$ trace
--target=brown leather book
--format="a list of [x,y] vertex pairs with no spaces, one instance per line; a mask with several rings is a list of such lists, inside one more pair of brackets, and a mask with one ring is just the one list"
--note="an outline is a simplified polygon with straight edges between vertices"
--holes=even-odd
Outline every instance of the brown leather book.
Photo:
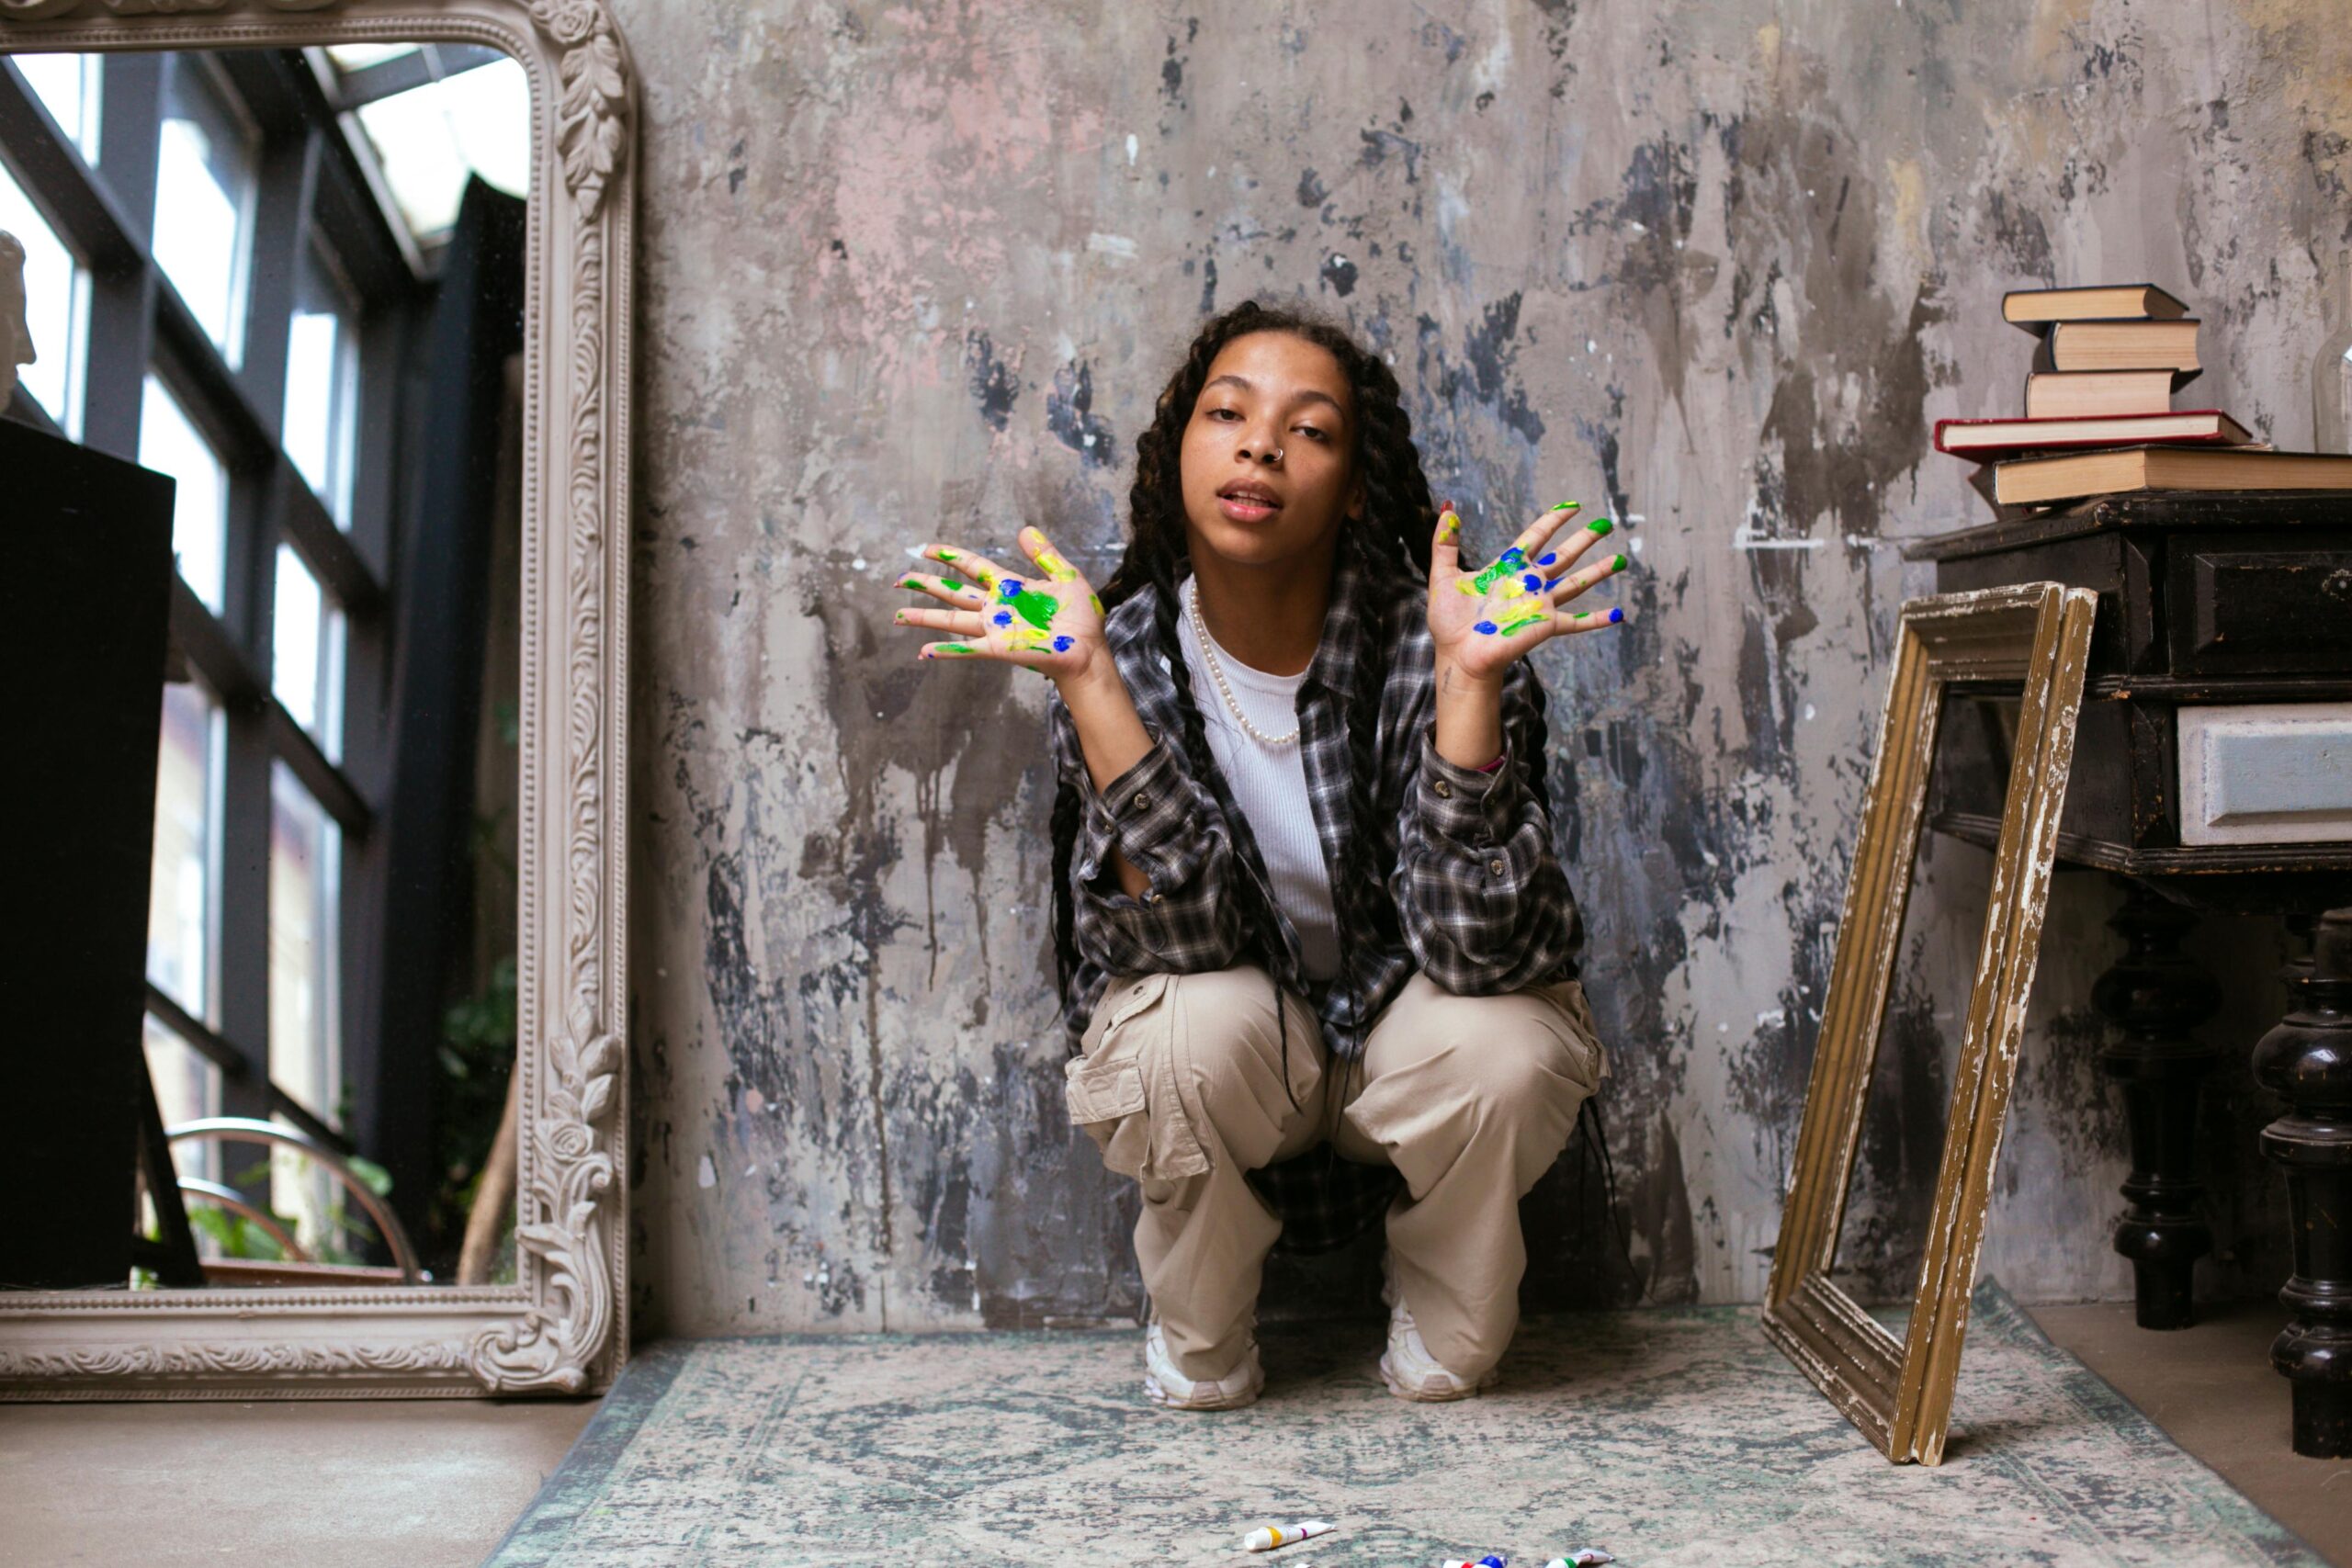
[[[2050,372],[2030,374],[2025,380],[2025,416],[2030,419],[2119,417],[2168,412],[2177,373],[2168,369],[2149,370]],[[2193,379],[2193,372],[2177,379]]]
[[2199,322],[2194,317],[2172,321],[2073,320],[2053,323],[2036,348],[2032,367],[2035,371],[2171,370],[2176,389],[2200,367],[2197,341]]
[[1994,464],[1994,499],[1999,504],[2026,504],[2129,491],[2256,491],[2352,490],[2352,457],[2229,447],[2142,446],[2017,458]]
[[2037,334],[2057,321],[2090,319],[2141,319],[2163,321],[2187,317],[2188,306],[2154,284],[2137,283],[2010,291],[2003,295],[2003,319]]

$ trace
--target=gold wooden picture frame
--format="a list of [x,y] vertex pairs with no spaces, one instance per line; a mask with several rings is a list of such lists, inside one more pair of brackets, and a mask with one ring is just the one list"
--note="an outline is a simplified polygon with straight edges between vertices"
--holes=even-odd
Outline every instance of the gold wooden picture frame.
[[[2046,582],[1914,599],[1902,607],[1895,663],[1869,784],[1762,1319],[1765,1334],[1891,1461],[1941,1462],[1993,1170],[2009,1099],[2045,910],[2061,807],[2069,773],[2097,597],[2091,591]],[[2002,692],[2022,690],[1985,919],[1965,1017],[1932,1209],[1905,1337],[1899,1340],[1831,1280],[1926,806],[1945,694],[1955,689]]]

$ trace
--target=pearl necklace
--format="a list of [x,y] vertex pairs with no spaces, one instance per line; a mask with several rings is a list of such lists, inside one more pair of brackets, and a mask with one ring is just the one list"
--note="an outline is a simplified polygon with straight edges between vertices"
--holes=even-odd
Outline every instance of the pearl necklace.
[[1231,691],[1203,618],[1198,601],[1197,579],[1195,575],[1189,582],[1188,604],[1204,660],[1226,705],[1246,732],[1263,745],[1276,747],[1295,742],[1301,733],[1297,728],[1283,737],[1268,735],[1254,725],[1243,710]]

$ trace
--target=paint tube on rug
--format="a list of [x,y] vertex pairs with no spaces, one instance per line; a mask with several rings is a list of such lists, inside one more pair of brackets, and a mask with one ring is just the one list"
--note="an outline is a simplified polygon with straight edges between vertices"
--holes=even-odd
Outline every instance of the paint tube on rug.
[[1459,1559],[1442,1559],[1439,1568],[1507,1568],[1508,1559],[1505,1555],[1491,1553],[1477,1560]]
[[1243,1539],[1244,1549],[1254,1552],[1272,1550],[1331,1531],[1335,1527],[1328,1521],[1309,1519],[1287,1529],[1277,1526],[1263,1527],[1251,1532]]
[[1594,1565],[1610,1563],[1615,1561],[1611,1554],[1600,1549],[1580,1549],[1563,1558],[1554,1558],[1544,1568],[1590,1568]]

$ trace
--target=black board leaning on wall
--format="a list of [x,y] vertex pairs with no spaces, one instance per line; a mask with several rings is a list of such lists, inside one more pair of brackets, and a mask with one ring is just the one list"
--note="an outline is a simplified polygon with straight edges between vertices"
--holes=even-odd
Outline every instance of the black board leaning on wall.
[[0,948],[0,1187],[10,1197],[0,1235],[0,1287],[66,1287],[126,1283],[131,1260],[133,1186],[140,1121],[146,945],[162,695],[173,580],[171,479],[16,422],[0,418],[0,725],[7,757],[0,783],[0,902],[9,934]]

